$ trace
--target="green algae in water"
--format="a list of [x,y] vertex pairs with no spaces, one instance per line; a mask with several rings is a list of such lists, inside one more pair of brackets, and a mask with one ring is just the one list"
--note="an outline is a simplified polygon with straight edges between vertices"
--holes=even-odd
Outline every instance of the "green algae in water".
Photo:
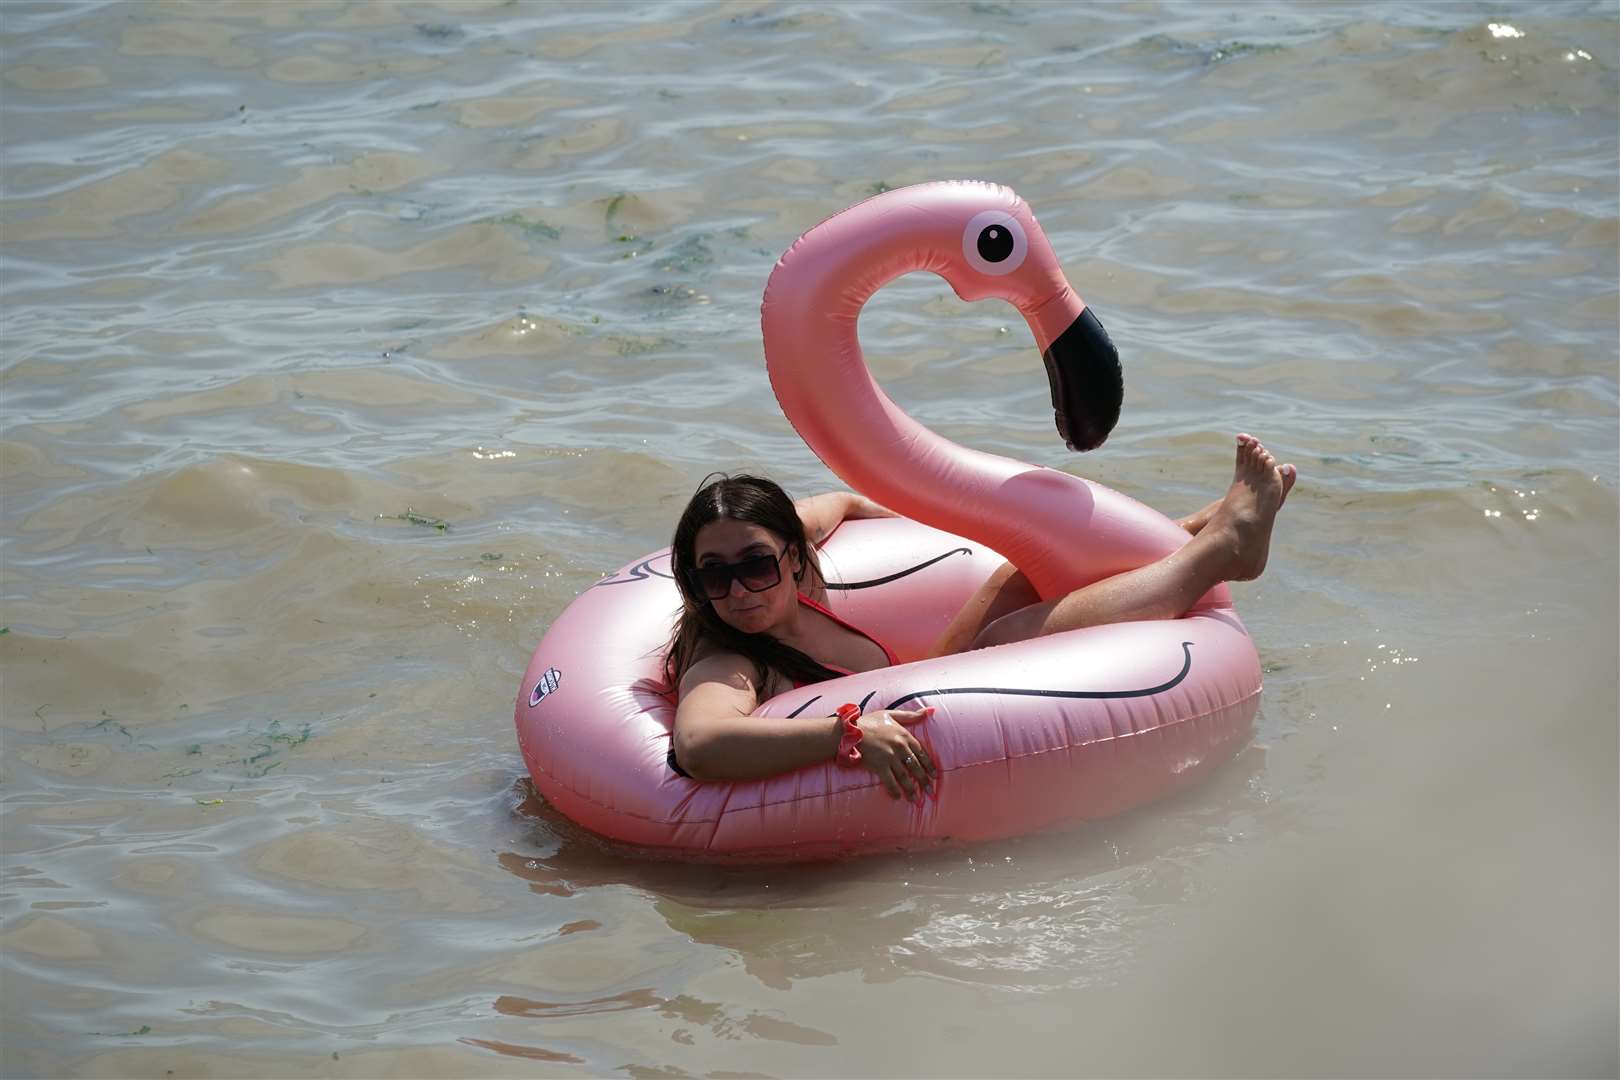
[[103,709],[101,713],[102,719],[91,727],[91,731],[104,730],[114,730],[121,734],[133,744],[134,737],[127,727]]
[[706,242],[706,237],[700,233],[687,238],[670,251],[658,264],[659,268],[668,271],[687,271],[713,263],[713,254]]
[[540,220],[532,221],[515,212],[493,219],[494,224],[515,226],[523,230],[526,234],[552,240],[560,239],[561,230]]
[[415,526],[433,528],[440,532],[445,532],[450,526],[444,519],[432,518],[416,513],[413,508],[408,507],[403,513],[394,515],[377,514],[377,520],[396,520],[403,521]]
[[306,722],[298,734],[281,731],[280,720],[271,720],[263,733],[258,736],[263,742],[257,753],[240,760],[250,778],[261,778],[275,768],[285,764],[284,760],[275,760],[262,765],[260,763],[284,750],[289,750],[305,744],[312,736],[312,725]]
[[413,28],[421,35],[432,40],[446,42],[460,38],[464,36],[464,32],[458,27],[446,24],[433,24],[419,23]]

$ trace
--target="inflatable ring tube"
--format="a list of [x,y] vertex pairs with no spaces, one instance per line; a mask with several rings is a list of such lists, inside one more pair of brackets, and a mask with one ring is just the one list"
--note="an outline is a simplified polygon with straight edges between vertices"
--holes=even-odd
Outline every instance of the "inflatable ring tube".
[[581,826],[646,852],[721,860],[793,861],[983,841],[1112,814],[1186,786],[1232,755],[1247,737],[1257,702],[1259,676],[1249,639],[1232,611],[1213,610],[1174,622],[1106,626],[933,660],[917,660],[1003,558],[972,541],[903,519],[846,522],[820,548],[833,611],[891,643],[902,665],[795,689],[761,705],[762,716],[832,715],[845,700],[878,706],[933,704],[936,714],[913,729],[941,768],[935,794],[919,806],[889,797],[873,773],[826,763],[756,782],[696,782],[673,773],[667,760],[676,709],[660,683],[661,655],[679,599],[665,550],[640,559],[588,589],[548,630],[526,673],[516,711],[518,740],[536,787],[551,806]]
[[919,658],[1007,554],[1047,597],[1155,560],[1186,542],[1186,534],[1165,517],[1102,485],[955,446],[907,418],[871,380],[854,334],[860,306],[884,282],[917,268],[939,272],[965,300],[997,295],[1019,306],[1045,355],[1059,430],[1072,445],[1096,445],[1118,417],[1118,361],[1100,325],[1068,286],[1032,214],[1010,190],[984,184],[946,182],[877,195],[808,232],[779,262],[768,283],[763,311],[767,366],[783,409],[810,446],[848,483],[908,517],[846,522],[821,547],[832,609],[895,647],[901,664],[792,690],[761,704],[759,716],[831,715],[847,700],[871,708],[935,706],[934,716],[913,728],[941,769],[934,796],[918,805],[890,798],[875,775],[827,762],[761,781],[693,782],[667,764],[675,709],[660,676],[661,654],[679,601],[665,550],[637,561],[585,591],[546,632],[525,674],[514,714],[520,747],[538,791],[562,814],[598,834],[653,852],[690,858],[789,861],[989,840],[1109,815],[1184,788],[1233,755],[1249,735],[1262,686],[1257,655],[1223,585],[1207,594],[1183,619],[1107,625],[930,660]]

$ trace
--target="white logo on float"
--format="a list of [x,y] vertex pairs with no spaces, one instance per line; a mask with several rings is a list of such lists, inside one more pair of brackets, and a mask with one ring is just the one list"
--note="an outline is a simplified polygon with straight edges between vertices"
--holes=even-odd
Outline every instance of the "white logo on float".
[[554,668],[549,668],[537,681],[532,692],[529,704],[531,708],[537,706],[549,694],[556,690],[560,682],[560,672]]

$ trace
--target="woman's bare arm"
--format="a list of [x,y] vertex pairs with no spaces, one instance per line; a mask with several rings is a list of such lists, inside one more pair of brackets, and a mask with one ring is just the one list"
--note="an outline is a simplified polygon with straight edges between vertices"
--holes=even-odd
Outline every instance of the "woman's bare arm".
[[[739,655],[712,654],[693,665],[682,680],[673,736],[676,763],[694,780],[756,780],[831,760],[838,754],[844,723],[836,716],[801,718],[768,718],[749,715],[759,699],[750,664]],[[862,715],[857,722],[862,730],[859,765],[876,775],[893,798],[918,798],[931,789],[938,770],[929,751],[906,727],[927,719],[933,708],[910,710],[878,710]]]
[[795,505],[811,543],[819,544],[844,520],[896,516],[894,512],[864,496],[848,491],[828,493],[798,500]]
[[837,717],[769,718],[750,715],[760,699],[751,664],[737,654],[716,653],[697,661],[682,678],[674,729],[675,759],[692,778],[702,780],[739,780],[763,778],[834,758],[842,731]]

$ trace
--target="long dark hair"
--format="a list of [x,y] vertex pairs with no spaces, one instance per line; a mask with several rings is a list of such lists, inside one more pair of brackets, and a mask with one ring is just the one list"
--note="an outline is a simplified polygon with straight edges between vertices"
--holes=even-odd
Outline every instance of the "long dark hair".
[[798,682],[819,682],[839,675],[801,651],[764,633],[752,634],[734,629],[718,616],[710,600],[695,588],[689,577],[696,566],[696,538],[700,528],[723,517],[762,526],[783,540],[786,550],[797,550],[800,562],[799,584],[812,586],[822,581],[819,563],[793,503],[783,489],[773,481],[758,476],[711,474],[691,499],[679,519],[672,542],[671,566],[683,603],[665,655],[664,673],[670,694],[678,692],[679,683],[704,643],[743,656],[755,666],[758,686],[762,691],[772,670]]

